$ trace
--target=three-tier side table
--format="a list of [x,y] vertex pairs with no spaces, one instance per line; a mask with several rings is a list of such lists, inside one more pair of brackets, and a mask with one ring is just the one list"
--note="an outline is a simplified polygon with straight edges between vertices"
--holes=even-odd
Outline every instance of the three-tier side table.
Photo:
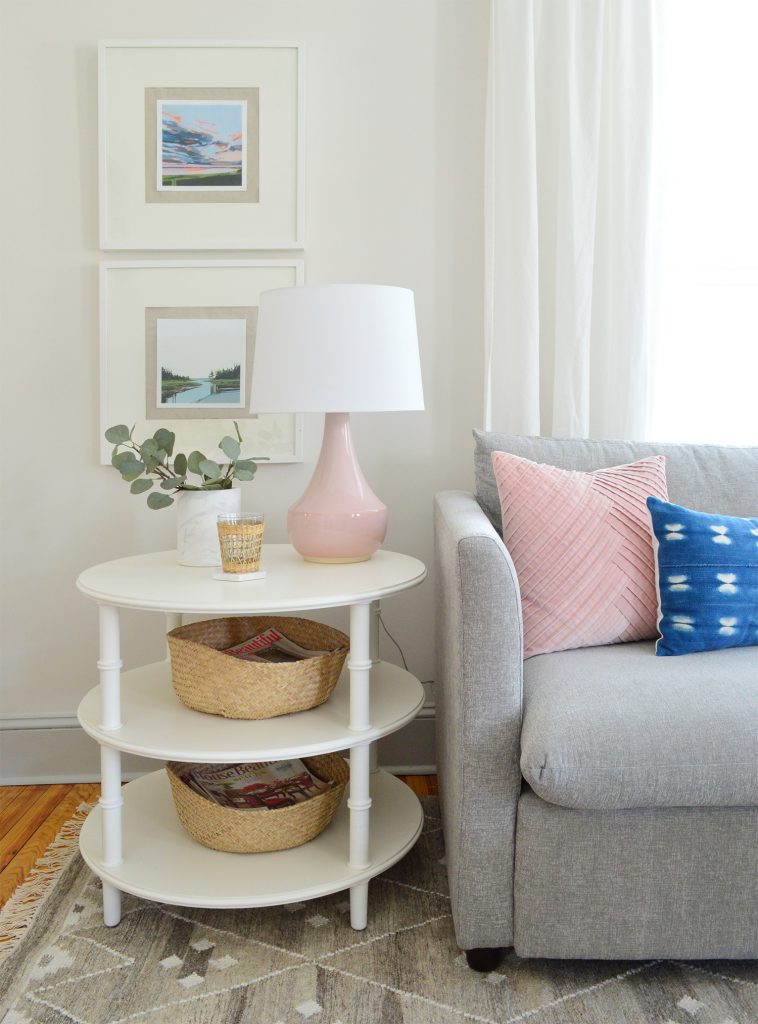
[[[80,846],[84,860],[102,880],[104,921],[110,927],[120,923],[122,891],[153,901],[196,907],[247,908],[293,903],[349,888],[352,928],[366,928],[369,880],[395,863],[413,846],[422,828],[422,811],[417,797],[400,780],[376,768],[376,741],[414,719],[424,701],[423,687],[415,676],[378,658],[380,599],[420,584],[426,576],[425,565],[413,557],[382,550],[365,562],[344,565],[307,563],[288,545],[264,545],[265,579],[240,583],[214,580],[210,569],[179,566],[174,551],[129,557],[84,570],[77,582],[78,589],[99,604],[99,684],[84,697],[78,709],[79,723],[101,746],[102,798],[81,829]],[[167,630],[182,624],[182,613],[214,616],[292,613],[339,606],[350,606],[350,652],[346,667],[329,700],[315,709],[258,721],[231,720],[190,710],[173,694],[169,659],[121,673],[119,608],[165,613]],[[121,751],[156,759],[215,763],[275,760],[346,750],[350,751],[349,797],[322,835],[299,848],[273,853],[236,854],[211,851],[185,834],[175,812],[165,771],[157,770],[121,787]]]

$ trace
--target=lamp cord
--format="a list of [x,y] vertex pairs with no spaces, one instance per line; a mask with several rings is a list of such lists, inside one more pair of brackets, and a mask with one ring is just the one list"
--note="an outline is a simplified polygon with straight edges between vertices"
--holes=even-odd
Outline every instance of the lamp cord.
[[380,612],[379,619],[381,625],[388,637],[397,649],[402,660],[403,666],[406,671],[408,670],[407,662],[401,647],[389,631]]

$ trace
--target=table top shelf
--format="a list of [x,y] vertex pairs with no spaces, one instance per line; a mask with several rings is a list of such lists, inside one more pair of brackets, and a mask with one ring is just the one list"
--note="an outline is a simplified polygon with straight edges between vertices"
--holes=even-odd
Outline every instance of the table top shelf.
[[100,564],[83,571],[77,581],[77,587],[85,595],[102,604],[153,611],[211,614],[218,616],[262,613],[285,613],[362,603],[382,598],[420,584],[426,576],[425,565],[417,558],[381,549],[368,561],[345,564],[326,564],[307,562],[288,544],[268,544],[263,547],[262,567],[267,574],[264,579],[242,582],[213,580],[213,568],[196,568],[179,565],[175,550],[139,555]]
[[98,743],[151,758],[214,763],[256,760],[273,760],[319,754],[349,748],[357,744],[375,740],[398,729],[415,717],[424,702],[423,686],[410,673],[390,663],[380,662],[373,667],[370,700],[370,729],[364,732],[349,730],[349,671],[345,667],[331,696],[324,704],[309,710],[262,720],[233,720],[192,710],[181,703],[172,688],[170,662],[162,661],[125,672],[121,678],[122,727],[114,732],[100,727],[100,692],[97,686],[83,697],[78,712],[80,724]]
[[194,841],[182,828],[175,812],[165,771],[157,771],[129,783],[123,790],[124,862],[114,866],[104,864],[102,841],[102,807],[93,808],[82,829],[79,846],[86,862],[102,878],[118,888],[142,898],[182,906],[229,908],[259,907],[290,903],[336,892],[368,880],[394,864],[412,847],[422,829],[423,813],[416,795],[401,781],[382,771],[371,778],[372,820],[370,866],[356,871],[348,866],[350,814],[345,800],[328,828],[315,839],[301,847],[274,853],[236,854],[213,851]]

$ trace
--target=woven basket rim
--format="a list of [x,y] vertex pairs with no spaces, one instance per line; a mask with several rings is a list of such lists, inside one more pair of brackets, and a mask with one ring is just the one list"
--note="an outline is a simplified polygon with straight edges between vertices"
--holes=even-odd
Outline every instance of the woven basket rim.
[[[348,635],[336,628],[312,619],[294,616],[264,615],[266,614],[251,616],[224,616],[211,619],[206,619],[176,627],[166,634],[167,638],[179,640],[183,643],[215,651],[220,654],[226,653],[222,648],[217,648],[199,639],[194,638],[192,634],[201,631],[202,626],[207,629],[210,625],[233,620],[237,622],[263,620],[269,621],[306,623],[313,632],[321,632],[340,641],[336,646],[330,642],[322,654],[314,655],[314,660],[324,657],[349,652],[350,640]],[[302,664],[302,662],[282,663],[284,664]],[[284,630],[284,625],[277,628]]]
[[[340,761],[339,770],[343,778],[337,778],[329,777],[324,780],[320,774],[321,781],[330,781],[335,784],[325,791],[302,802],[279,808],[270,808],[265,813],[266,820],[271,821],[273,816],[292,813],[302,808],[306,808],[342,790],[346,787],[349,777],[349,765],[345,758],[334,751],[326,754],[307,756],[300,758],[308,768],[308,762],[317,759],[329,759],[335,767]],[[228,807],[217,803],[204,794],[199,793],[186,784],[177,771],[177,766],[188,763],[179,761],[166,761],[165,766],[167,771],[174,777],[175,781],[185,788],[190,794],[207,803],[219,811],[237,816],[242,813],[247,816],[248,812],[242,808]]]

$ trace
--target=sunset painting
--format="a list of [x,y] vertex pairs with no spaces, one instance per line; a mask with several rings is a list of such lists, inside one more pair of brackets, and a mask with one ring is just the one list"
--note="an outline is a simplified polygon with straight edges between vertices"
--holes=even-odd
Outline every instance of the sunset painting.
[[158,148],[157,187],[159,191],[245,191],[245,165],[247,103],[243,100],[158,100]]

